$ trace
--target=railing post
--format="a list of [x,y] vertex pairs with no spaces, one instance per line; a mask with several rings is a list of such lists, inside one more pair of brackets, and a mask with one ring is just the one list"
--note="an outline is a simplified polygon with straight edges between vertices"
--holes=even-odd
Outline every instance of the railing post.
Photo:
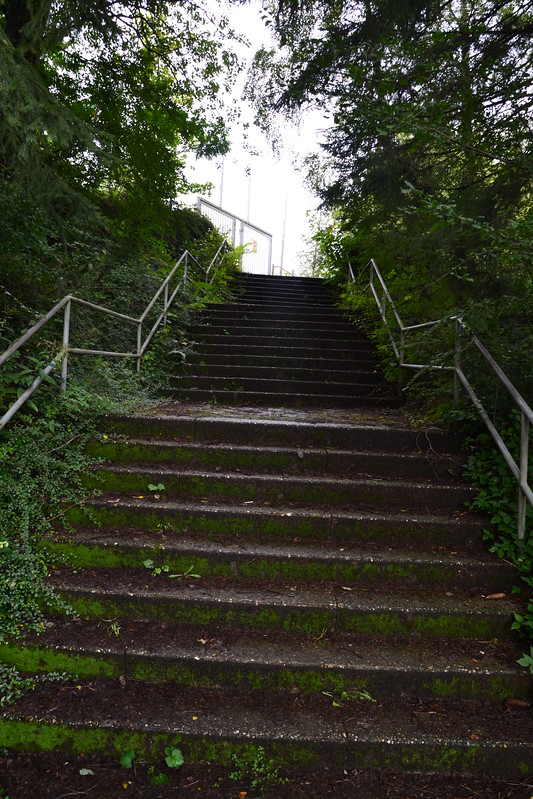
[[387,299],[386,294],[384,289],[383,292],[381,303],[381,312],[382,318],[385,322],[386,318],[386,307]]
[[164,293],[164,312],[163,321],[162,319],[163,326],[167,326],[167,321],[168,299],[168,295],[169,291],[168,288],[168,282],[165,286]]
[[188,258],[188,251],[186,251],[185,254],[184,264],[183,279],[183,286],[184,290],[185,290],[187,282],[187,278]]
[[65,353],[62,361],[61,380],[60,388],[62,392],[66,391],[67,385],[68,363],[68,353],[70,333],[71,300],[69,300],[65,307],[64,313],[63,336],[62,342]]
[[523,540],[525,536],[527,501],[526,495],[521,486],[527,485],[528,479],[528,462],[529,440],[529,419],[522,411],[521,418],[520,455],[519,495],[518,496],[518,536],[519,540]]
[[453,404],[454,410],[458,410],[461,390],[461,385],[458,374],[461,367],[462,344],[462,340],[461,336],[462,332],[462,324],[460,319],[456,317],[455,322],[454,358],[454,377],[453,400]]
[[142,322],[139,322],[137,326],[137,348],[136,371],[139,373],[141,370],[141,358],[142,336]]

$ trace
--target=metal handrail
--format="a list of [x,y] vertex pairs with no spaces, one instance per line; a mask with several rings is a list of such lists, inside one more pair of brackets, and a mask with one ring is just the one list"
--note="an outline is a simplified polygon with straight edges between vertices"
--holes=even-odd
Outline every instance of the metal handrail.
[[[517,526],[519,539],[524,540],[525,533],[527,502],[533,507],[533,491],[528,481],[529,437],[530,426],[533,422],[533,411],[477,336],[459,316],[449,316],[441,319],[413,325],[404,325],[384,280],[375,261],[371,259],[362,272],[369,270],[370,279],[367,287],[374,298],[381,318],[390,340],[399,366],[411,370],[427,370],[452,371],[454,375],[454,406],[457,407],[461,387],[464,389],[484,422],[498,448],[518,483],[518,515]],[[520,411],[521,423],[519,463],[514,459],[463,370],[461,364],[461,356],[464,345],[465,333],[486,361],[500,382],[506,389]],[[405,335],[410,332],[430,328],[449,321],[454,322],[454,366],[409,363],[405,359]],[[386,315],[387,303],[389,303],[400,334],[400,341],[396,341]],[[348,263],[348,283],[353,284],[356,280],[352,267]],[[376,278],[382,293],[380,297],[376,286]]]
[[[205,270],[195,256],[186,249],[153,296],[140,317],[136,318],[74,296],[69,294],[64,297],[16,341],[0,355],[0,367],[50,321],[63,310],[63,333],[61,349],[29,386],[7,410],[0,419],[0,430],[7,424],[49,375],[61,365],[61,391],[66,391],[68,372],[68,359],[70,354],[130,358],[136,359],[136,369],[140,372],[142,357],[161,324],[166,325],[168,312],[178,294],[184,292],[189,278],[189,261],[193,262],[203,271],[205,282],[211,282],[210,273],[220,257],[229,247],[225,240]],[[137,331],[136,346],[135,351],[123,352],[70,347],[70,330],[71,310],[73,304],[83,306],[134,325]],[[163,310],[143,341],[143,323],[163,293]],[[182,265],[182,273],[177,285],[169,296],[169,286],[172,279]]]

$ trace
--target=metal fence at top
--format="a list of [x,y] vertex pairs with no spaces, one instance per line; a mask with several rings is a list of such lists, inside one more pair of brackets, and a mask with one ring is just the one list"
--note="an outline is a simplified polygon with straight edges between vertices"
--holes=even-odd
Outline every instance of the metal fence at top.
[[[454,383],[454,406],[457,407],[461,388],[465,391],[485,424],[497,447],[506,462],[518,485],[518,508],[517,531],[519,539],[524,540],[526,528],[526,512],[528,503],[533,507],[533,492],[528,480],[529,444],[530,427],[533,423],[533,411],[480,340],[459,316],[452,316],[419,324],[405,326],[402,320],[384,279],[375,261],[372,258],[360,275],[369,270],[369,282],[367,287],[374,299],[377,306],[384,326],[388,334],[398,365],[403,368],[416,371],[431,369],[453,373]],[[512,455],[481,401],[472,384],[473,377],[465,375],[462,356],[467,343],[471,344],[480,354],[501,386],[506,390],[520,414],[520,450],[517,462]],[[406,334],[433,328],[444,322],[453,323],[454,356],[452,365],[438,365],[427,363],[411,363],[406,358]],[[357,281],[352,268],[348,263],[348,282],[353,285]],[[392,327],[387,316],[388,308],[393,321]]]
[[198,197],[197,202],[198,212],[209,219],[220,233],[234,246],[247,245],[247,250],[242,259],[242,271],[255,274],[272,274],[272,234],[231,213],[202,197]]

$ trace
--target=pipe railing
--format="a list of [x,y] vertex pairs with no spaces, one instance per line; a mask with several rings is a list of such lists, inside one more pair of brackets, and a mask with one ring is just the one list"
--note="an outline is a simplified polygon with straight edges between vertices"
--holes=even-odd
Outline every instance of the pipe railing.
[[[40,372],[32,383],[10,406],[0,419],[0,430],[5,426],[46,379],[60,367],[61,373],[60,390],[65,391],[67,387],[69,354],[99,356],[136,359],[136,371],[140,371],[143,356],[161,324],[166,325],[168,312],[179,293],[183,293],[191,279],[192,264],[200,268],[202,277],[205,282],[212,282],[215,265],[229,247],[224,241],[205,270],[196,257],[186,250],[163,281],[140,317],[133,317],[79,298],[69,294],[64,297],[46,314],[0,355],[0,368],[47,324],[63,311],[63,326],[62,345],[59,351]],[[70,347],[71,321],[72,305],[80,305],[136,327],[136,346],[134,351],[127,352],[75,347]],[[143,340],[143,328],[150,313],[155,307],[163,295],[163,309]],[[170,292],[169,288],[174,276],[178,276],[177,284]]]
[[[533,492],[528,480],[529,440],[530,425],[533,421],[533,411],[480,340],[460,317],[454,316],[414,325],[404,325],[383,277],[375,261],[371,259],[362,272],[369,271],[370,278],[367,287],[375,301],[381,318],[390,340],[398,365],[403,368],[413,370],[433,370],[454,372],[454,408],[458,405],[461,387],[464,389],[489,431],[497,447],[518,483],[518,509],[517,530],[519,539],[523,540],[525,536],[527,504],[533,505]],[[513,457],[462,368],[462,355],[467,339],[477,349],[500,383],[507,391],[520,412],[521,421],[519,462]],[[454,322],[454,366],[435,364],[419,364],[406,361],[406,333],[431,328],[449,321]],[[399,342],[395,336],[387,316],[387,307],[390,306],[399,337]],[[351,264],[348,264],[348,282],[353,285],[356,280]]]

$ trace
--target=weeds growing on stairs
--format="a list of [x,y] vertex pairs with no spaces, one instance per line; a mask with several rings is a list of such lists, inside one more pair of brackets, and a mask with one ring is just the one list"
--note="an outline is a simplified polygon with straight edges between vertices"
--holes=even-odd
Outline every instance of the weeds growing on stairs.
[[[80,386],[73,385],[65,394],[45,392],[39,396],[39,414],[31,412],[18,416],[15,424],[1,432],[0,441],[0,642],[22,638],[31,632],[40,634],[46,627],[46,612],[51,610],[69,613],[69,608],[52,589],[48,582],[50,564],[42,544],[53,532],[54,527],[64,526],[65,508],[81,505],[87,493],[82,481],[83,474],[93,462],[85,452],[86,441],[97,434],[97,425],[100,414],[119,407],[109,394],[103,398]],[[35,678],[23,677],[16,670],[2,666],[0,670],[0,705],[15,700],[22,692],[35,686]]]

